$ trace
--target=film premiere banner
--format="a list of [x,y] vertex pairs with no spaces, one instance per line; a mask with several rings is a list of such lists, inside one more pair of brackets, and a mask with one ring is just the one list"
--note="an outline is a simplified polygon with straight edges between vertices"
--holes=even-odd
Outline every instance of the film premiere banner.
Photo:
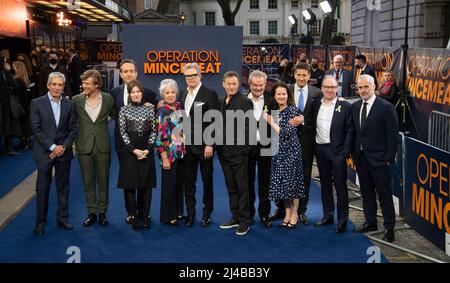
[[411,138],[405,137],[406,160],[405,209],[405,217],[407,224],[444,251],[450,256],[450,161],[450,154],[446,152]]
[[[407,69],[407,80],[406,85],[410,93],[408,99],[412,114],[413,120],[408,121],[409,128],[413,137],[418,139],[424,142],[428,142],[429,124],[430,112],[436,111],[450,115],[450,50],[442,49],[431,49],[411,48],[408,50]],[[418,133],[415,131],[412,122],[417,126]],[[407,118],[412,119],[408,114]]]
[[222,85],[223,74],[228,71],[241,71],[242,39],[242,27],[226,26],[222,27],[196,26],[170,26],[136,25],[129,25],[123,26],[123,58],[130,58],[136,61],[138,68],[138,78],[147,87],[157,92],[161,80],[168,78],[176,80],[181,90],[187,86],[182,71],[185,64],[191,62],[197,62],[200,66],[203,77],[202,81],[207,87],[215,90],[219,96],[225,95]]
[[256,44],[252,45],[242,45],[242,66],[243,64],[242,73],[243,78],[242,81],[242,88],[249,89],[248,81],[248,77],[252,69],[253,70],[260,70],[264,72],[268,75],[268,84],[266,87],[269,89],[272,84],[274,83],[277,78],[277,70],[280,64],[283,59],[289,59],[289,44]]

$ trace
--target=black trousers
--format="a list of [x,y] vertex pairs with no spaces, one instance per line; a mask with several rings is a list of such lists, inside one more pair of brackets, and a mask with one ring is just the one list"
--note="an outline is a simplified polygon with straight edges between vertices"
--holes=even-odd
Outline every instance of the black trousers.
[[[150,215],[150,207],[152,196],[152,189],[124,189],[125,203],[126,208],[128,213],[133,216],[137,216],[146,217]],[[138,209],[137,203],[142,203],[143,207]],[[138,196],[136,200],[136,195]],[[137,194],[136,193],[137,190]]]
[[270,174],[271,162],[271,156],[261,156],[261,145],[257,144],[259,145],[253,147],[248,160],[248,179],[249,183],[248,187],[249,193],[250,219],[254,218],[255,212],[255,208],[254,204],[256,199],[255,186],[256,170],[256,166],[258,169],[258,198],[259,200],[258,211],[260,218],[268,217],[271,209],[271,206],[269,198]]
[[240,226],[247,226],[250,215],[248,183],[248,157],[249,156],[230,152],[224,145],[223,153],[219,152],[219,159],[222,167],[229,196],[229,204],[232,215],[232,218],[239,221]]
[[68,197],[70,189],[69,182],[71,163],[71,161],[61,161],[57,158],[49,161],[36,162],[38,172],[36,184],[37,215],[36,222],[39,223],[43,223],[47,222],[48,207],[50,187],[52,180],[52,169],[55,168],[55,181],[57,189],[57,221],[66,222],[68,217]]
[[203,151],[201,154],[193,153],[190,146],[186,146],[186,154],[183,161],[184,165],[183,168],[184,174],[186,207],[188,215],[193,217],[195,216],[196,196],[196,186],[198,166],[200,163],[200,168],[203,184],[203,215],[207,216],[211,215],[213,208],[213,159],[205,159]]
[[173,220],[176,220],[177,216],[183,215],[183,167],[182,160],[174,160],[169,170],[161,169],[161,193],[160,216],[160,223],[167,223]]
[[[138,215],[142,217],[145,209],[144,201],[143,203],[144,198],[140,196],[137,197],[137,207]],[[131,214],[137,210],[135,208],[134,210],[129,207],[128,206],[128,202],[126,201],[127,197],[127,190],[124,190],[125,209],[126,209],[128,215],[133,215]],[[117,151],[117,157],[118,155],[119,165],[121,162],[121,152]],[[136,199],[136,191],[134,190],[129,190],[134,192],[134,199]],[[138,196],[141,192],[137,192]]]
[[333,192],[333,182],[336,189],[337,201],[337,209],[338,219],[340,222],[348,220],[349,208],[347,181],[347,170],[346,161],[344,157],[336,159],[329,158],[332,154],[330,145],[328,144],[323,145],[317,144],[315,148],[315,153],[320,177],[321,189],[321,194],[323,209],[323,216],[328,219],[334,219],[334,209],[335,211]]
[[395,213],[392,196],[391,179],[391,174],[390,167],[386,164],[379,167],[372,167],[365,156],[363,151],[361,150],[356,167],[360,183],[360,187],[363,200],[363,208],[367,226],[368,225],[375,226],[377,223],[376,214],[377,210],[376,197],[377,192],[383,216],[385,229],[393,229],[395,225]]

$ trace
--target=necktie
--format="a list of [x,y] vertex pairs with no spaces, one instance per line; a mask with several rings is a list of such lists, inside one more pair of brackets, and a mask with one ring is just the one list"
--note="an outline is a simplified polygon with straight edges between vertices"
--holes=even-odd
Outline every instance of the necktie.
[[339,72],[340,74],[339,70],[337,70],[335,71],[336,75],[336,80],[339,81]]
[[298,100],[298,107],[303,113],[304,109],[304,98],[303,93],[304,91],[302,87],[300,90],[300,94]]
[[365,102],[364,101],[361,115],[361,128],[360,126],[361,130],[365,125],[367,116],[367,104],[369,103]]

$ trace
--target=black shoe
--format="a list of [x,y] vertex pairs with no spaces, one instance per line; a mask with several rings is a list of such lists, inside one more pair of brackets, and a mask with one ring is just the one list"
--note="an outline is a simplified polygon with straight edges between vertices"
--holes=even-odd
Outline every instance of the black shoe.
[[242,236],[248,233],[248,232],[250,228],[247,226],[242,226],[238,225],[238,228],[236,230],[236,235],[241,236]]
[[144,216],[143,219],[143,229],[147,230],[150,229],[151,225],[151,217],[149,216]]
[[58,221],[57,223],[57,227],[65,230],[73,230],[73,225],[70,224],[66,222]]
[[372,231],[376,231],[378,230],[376,225],[372,225],[364,224],[360,227],[355,228],[354,232],[357,233],[364,233]]
[[236,227],[239,227],[239,221],[235,220],[236,219],[231,219],[231,220],[225,223],[220,225],[219,227],[222,229],[228,229]]
[[92,213],[88,215],[88,216],[83,223],[83,226],[86,227],[92,226],[97,220],[97,215]]
[[289,229],[293,229],[297,228],[296,224],[291,224],[293,223],[288,222],[286,228]]
[[40,222],[42,223],[37,223],[35,227],[34,232],[37,235],[43,235],[45,231],[45,223]]
[[383,240],[389,242],[393,242],[395,241],[395,237],[394,230],[392,229],[386,229],[384,233]]
[[280,219],[284,219],[285,215],[285,213],[284,209],[276,209],[276,210],[272,216],[270,216],[269,220],[272,221],[278,220]]
[[335,232],[338,233],[342,233],[346,232],[347,228],[347,220],[343,220],[345,221],[339,221],[339,222],[336,228]]
[[201,221],[201,225],[202,227],[206,227],[210,225],[212,221],[211,220],[210,216],[208,215],[204,215]]
[[182,215],[178,215],[177,218],[178,221],[186,220],[187,218],[187,216]]
[[141,228],[140,219],[139,220],[138,216],[132,216],[131,221],[131,225],[133,230],[139,230]]
[[266,228],[270,228],[272,227],[272,223],[270,222],[269,217],[265,216],[267,217],[262,217],[261,220],[262,225],[266,227]]
[[176,227],[180,227],[180,222],[179,224],[178,220],[175,219],[175,220],[170,221],[166,223],[165,224]]
[[102,213],[100,213],[98,219],[98,224],[101,226],[106,226],[108,225],[108,221],[106,217],[106,214]]
[[313,226],[316,227],[320,227],[322,226],[334,224],[334,219],[332,218],[327,218],[323,217],[320,221],[315,223]]
[[131,224],[132,222],[132,218],[133,216],[129,214],[128,213],[125,219],[125,223],[127,224]]
[[185,222],[185,226],[188,227],[192,227],[194,224],[195,220],[194,216],[190,215],[189,215],[186,220]]
[[307,217],[304,213],[300,213],[299,216],[299,220],[302,224],[307,225],[309,224],[309,221]]

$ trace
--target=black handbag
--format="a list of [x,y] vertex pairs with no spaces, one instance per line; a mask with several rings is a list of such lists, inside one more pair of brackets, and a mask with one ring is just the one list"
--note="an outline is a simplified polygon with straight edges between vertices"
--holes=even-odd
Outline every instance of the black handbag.
[[12,94],[11,96],[10,94],[10,108],[12,115],[15,119],[18,119],[24,116],[25,115],[25,111],[21,105],[19,96],[17,95]]

